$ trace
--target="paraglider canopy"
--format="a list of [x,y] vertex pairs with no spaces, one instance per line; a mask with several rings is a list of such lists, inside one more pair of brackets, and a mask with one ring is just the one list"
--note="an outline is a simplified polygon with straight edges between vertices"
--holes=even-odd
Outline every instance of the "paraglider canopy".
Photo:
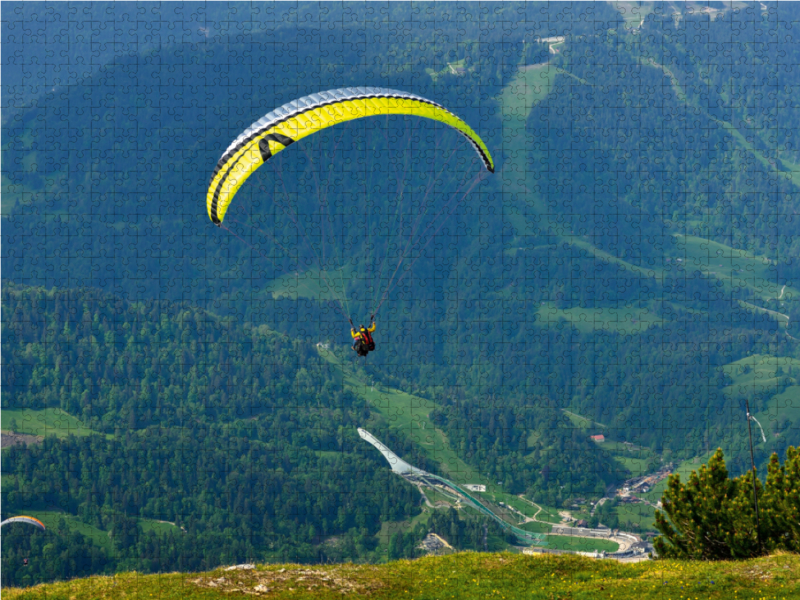
[[207,194],[207,207],[210,220],[220,225],[235,194],[250,175],[273,156],[293,143],[328,127],[352,120],[379,115],[406,115],[428,118],[452,127],[467,139],[479,155],[484,166],[490,172],[494,172],[494,162],[484,141],[461,119],[440,105],[419,96],[396,90],[368,87],[357,87],[332,90],[307,96],[284,105],[261,118],[236,138],[221,157],[213,173]]
[[45,526],[42,522],[35,518],[28,516],[21,515],[7,519],[1,522],[0,523],[0,528],[6,525],[14,523],[25,523],[39,528],[42,530],[46,530]]

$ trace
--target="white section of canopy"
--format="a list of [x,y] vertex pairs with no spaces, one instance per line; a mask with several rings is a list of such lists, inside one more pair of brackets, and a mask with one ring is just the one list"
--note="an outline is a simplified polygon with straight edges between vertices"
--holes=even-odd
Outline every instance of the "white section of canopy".
[[363,97],[391,97],[412,99],[430,104],[443,109],[441,105],[414,94],[392,89],[369,87],[352,87],[330,90],[316,93],[292,101],[276,109],[264,116],[249,127],[232,142],[223,155],[223,157],[255,133],[264,129],[295,114],[307,111],[315,107],[340,101],[355,99]]

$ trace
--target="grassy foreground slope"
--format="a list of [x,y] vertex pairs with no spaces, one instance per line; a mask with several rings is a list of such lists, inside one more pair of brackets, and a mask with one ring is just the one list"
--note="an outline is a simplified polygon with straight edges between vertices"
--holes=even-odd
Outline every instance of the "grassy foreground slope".
[[21,589],[4,589],[6,599],[46,599],[90,598],[99,600],[125,598],[199,599],[268,597],[273,599],[334,598],[355,594],[362,598],[403,599],[473,599],[632,598],[664,600],[670,598],[777,598],[800,598],[800,556],[786,554],[739,562],[700,562],[656,561],[628,565],[573,556],[547,556],[537,557],[507,554],[460,554],[378,565],[331,565],[312,567],[297,565],[262,565],[250,570],[221,568],[207,573],[191,574],[179,573],[143,576],[136,573],[121,574],[114,577],[94,577]]

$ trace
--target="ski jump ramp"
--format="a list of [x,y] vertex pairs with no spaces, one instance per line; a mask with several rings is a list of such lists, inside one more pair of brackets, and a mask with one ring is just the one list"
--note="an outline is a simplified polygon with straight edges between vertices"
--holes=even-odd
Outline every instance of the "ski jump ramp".
[[417,468],[404,461],[395,454],[370,433],[364,429],[358,428],[358,432],[361,438],[373,445],[376,449],[380,451],[390,464],[392,471],[398,474],[403,475],[409,474],[423,476],[429,476],[430,474],[423,470]]
[[448,488],[464,498],[465,502],[480,512],[491,518],[510,531],[518,538],[530,544],[541,545],[546,545],[544,534],[528,532],[508,523],[495,514],[467,491],[460,486],[442,477],[427,472],[411,465],[401,459],[370,433],[364,429],[358,428],[357,430],[361,438],[367,441],[383,454],[389,463],[394,473],[405,476],[412,475],[428,478],[427,484],[431,486],[438,484]]

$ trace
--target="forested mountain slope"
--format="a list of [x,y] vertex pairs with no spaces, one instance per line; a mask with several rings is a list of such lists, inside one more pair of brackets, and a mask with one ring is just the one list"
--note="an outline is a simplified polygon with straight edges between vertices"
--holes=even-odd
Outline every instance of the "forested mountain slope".
[[[364,557],[377,546],[375,536],[383,521],[407,518],[419,513],[419,493],[388,471],[383,460],[359,439],[355,429],[370,419],[370,407],[339,383],[313,348],[262,327],[252,330],[189,306],[160,302],[132,304],[95,290],[47,291],[5,284],[3,291],[3,409],[15,409],[16,418],[4,415],[4,429],[29,430],[45,406],[79,418],[95,433],[54,425],[41,444],[3,449],[4,512],[45,511],[57,535],[47,537],[48,547],[38,548],[48,559],[13,575],[39,541],[17,531],[4,538],[4,582],[35,572],[34,580],[114,570],[125,565],[139,570],[192,569],[258,556],[307,561]],[[413,459],[414,454],[401,432],[387,432],[376,422],[377,431],[399,451]],[[321,541],[334,536],[342,538],[339,545],[321,546]],[[170,522],[172,527],[153,527],[155,522]]]
[[[353,386],[346,361],[323,359],[315,346],[272,331],[263,325],[253,328],[184,303],[127,301],[95,289],[47,290],[7,283],[2,290],[4,384],[2,390],[3,430],[43,433],[43,442],[3,448],[4,512],[39,515],[52,531],[45,539],[15,529],[4,536],[4,581],[8,584],[132,568],[144,571],[203,568],[234,561],[275,559],[308,562],[331,560],[383,560],[389,542],[378,535],[387,522],[409,521],[419,515],[422,498],[416,488],[391,473],[383,457],[357,435],[357,427],[368,427],[403,458],[432,473],[449,467],[436,462],[404,419],[397,420],[389,395],[367,395],[368,386]],[[555,412],[538,410],[513,423],[509,411],[503,411],[487,433],[498,440],[487,464],[477,471],[478,482],[501,477],[507,490],[543,494],[600,492],[621,477],[605,453],[591,451],[591,442],[558,426]],[[462,533],[451,543],[477,549],[477,537],[483,540],[484,519],[453,513],[445,518],[427,514],[424,522],[399,526],[402,548],[388,546],[389,558],[411,556],[430,526]],[[449,442],[457,457],[468,458],[471,449],[458,437]],[[24,568],[22,558],[43,553],[48,561]],[[488,521],[494,547],[505,538],[498,525]],[[498,444],[514,446],[516,453],[505,455]],[[429,416],[433,424],[441,420],[434,407]],[[551,465],[542,479],[540,460]]]

